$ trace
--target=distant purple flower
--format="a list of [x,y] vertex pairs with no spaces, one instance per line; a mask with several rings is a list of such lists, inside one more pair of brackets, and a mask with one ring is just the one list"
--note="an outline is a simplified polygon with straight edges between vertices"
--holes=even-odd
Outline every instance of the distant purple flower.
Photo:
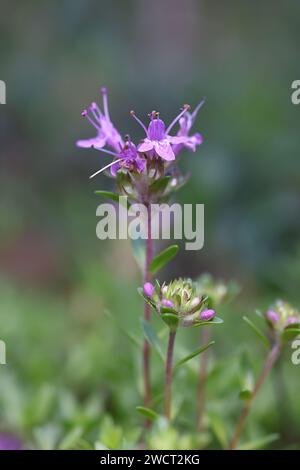
[[267,319],[272,323],[275,324],[279,322],[279,315],[273,310],[268,310],[266,314]]
[[163,299],[161,303],[161,304],[163,307],[172,308],[174,307],[174,303],[170,300],[166,299]]
[[14,436],[9,434],[1,433],[0,434],[0,450],[21,450],[22,448],[22,444],[20,440]]
[[144,294],[149,297],[152,297],[154,293],[154,287],[150,282],[146,282],[143,287]]
[[118,152],[122,148],[124,144],[121,136],[115,128],[111,122],[108,107],[107,92],[105,86],[101,90],[103,98],[103,107],[104,111],[103,113],[96,103],[92,103],[87,109],[83,111],[82,115],[94,126],[97,131],[96,137],[89,139],[83,140],[79,140],[76,142],[77,146],[85,148],[89,148],[93,147],[98,148],[102,148],[106,145],[110,146],[113,150]]
[[207,321],[208,321],[212,320],[215,316],[215,311],[211,309],[205,309],[207,310],[203,310],[200,315],[200,320]]
[[157,156],[167,161],[171,161],[175,159],[175,155],[171,144],[186,144],[190,139],[183,135],[174,137],[169,135],[169,133],[178,120],[186,113],[190,106],[185,105],[179,114],[166,129],[164,121],[159,118],[159,112],[153,111],[150,115],[150,123],[147,130],[146,125],[144,125],[132,110],[131,114],[143,128],[146,134],[146,137],[138,147],[138,151],[142,153],[149,153],[150,156]]

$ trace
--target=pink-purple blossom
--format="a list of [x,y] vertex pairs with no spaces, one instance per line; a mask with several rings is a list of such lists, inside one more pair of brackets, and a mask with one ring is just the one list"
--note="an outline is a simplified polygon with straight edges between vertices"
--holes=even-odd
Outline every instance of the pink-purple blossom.
[[[96,103],[92,103],[82,114],[93,126],[96,130],[96,136],[92,138],[77,141],[77,146],[85,148],[93,148],[113,157],[113,161],[103,167],[92,175],[91,178],[110,168],[111,174],[115,177],[120,169],[124,169],[131,172],[143,173],[147,166],[147,160],[152,161],[162,161],[169,162],[174,161],[180,150],[184,148],[195,151],[197,146],[202,143],[202,136],[198,133],[188,135],[198,112],[203,103],[202,101],[196,108],[193,113],[189,113],[190,105],[184,105],[180,112],[167,127],[157,111],[152,111],[149,116],[150,120],[148,127],[131,111],[131,114],[143,129],[146,135],[140,143],[136,146],[129,138],[123,139],[120,133],[113,124],[110,118],[107,95],[107,91],[104,86],[101,90],[103,98],[103,105],[102,110]],[[176,123],[180,125],[176,135],[169,135]]]
[[166,299],[164,299],[161,301],[161,305],[164,307],[168,308],[172,308],[174,307],[174,303],[170,300]]
[[200,314],[200,320],[204,321],[208,321],[212,320],[215,316],[216,315],[214,310],[210,309],[205,309],[207,310],[203,310]]
[[150,282],[146,282],[143,287],[143,291],[146,296],[148,297],[152,297],[154,293],[154,287]]
[[104,86],[101,90],[103,98],[103,112],[95,102],[90,105],[87,109],[82,112],[82,114],[93,126],[97,130],[97,135],[93,138],[77,141],[77,146],[85,148],[90,148],[94,147],[99,149],[107,145],[115,151],[120,151],[124,144],[123,140],[120,134],[111,122],[109,112],[107,94],[106,88]]
[[138,147],[138,151],[142,153],[147,153],[152,157],[156,156],[162,158],[163,160],[170,161],[175,160],[175,156],[172,145],[182,144],[183,145],[188,142],[188,137],[184,136],[171,136],[169,133],[173,127],[187,111],[189,109],[189,105],[185,105],[181,111],[166,129],[164,121],[160,119],[158,112],[154,111],[150,114],[150,122],[148,128],[138,119],[133,111],[131,112],[132,116],[136,119],[146,132],[146,136]]

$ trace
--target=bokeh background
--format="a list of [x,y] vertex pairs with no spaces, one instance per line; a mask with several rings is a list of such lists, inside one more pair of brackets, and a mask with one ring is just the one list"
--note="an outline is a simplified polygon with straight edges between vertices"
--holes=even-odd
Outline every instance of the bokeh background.
[[[116,0],[2,1],[0,20],[0,78],[7,84],[7,104],[0,107],[1,170],[0,175],[0,337],[7,344],[7,365],[0,367],[0,431],[15,435],[28,445],[40,448],[68,447],[74,437],[95,440],[93,428],[99,424],[99,440],[115,448],[141,420],[134,407],[141,403],[138,354],[122,330],[139,335],[142,304],[136,293],[139,273],[126,241],[100,242],[95,236],[97,198],[93,190],[111,188],[112,181],[102,176],[90,182],[88,176],[109,160],[96,151],[75,148],[76,139],[92,136],[93,131],[81,115],[82,109],[92,101],[100,99],[100,85],[108,86],[111,115],[118,129],[139,139],[143,136],[128,114],[132,108],[143,118],[153,109],[159,109],[166,122],[173,117],[183,103],[197,104],[203,96],[207,99],[195,126],[203,134],[204,143],[196,154],[185,154],[180,162],[181,170],[191,172],[190,183],[176,196],[179,202],[205,203],[205,248],[197,253],[182,251],[162,275],[166,280],[179,275],[197,276],[206,271],[223,280],[236,279],[241,286],[240,295],[222,311],[225,323],[215,334],[217,342],[211,362],[208,412],[224,419],[220,429],[213,434],[211,446],[220,447],[220,433],[230,432],[241,405],[238,400],[240,373],[239,351],[258,372],[264,353],[242,320],[244,314],[251,316],[256,308],[264,309],[273,299],[280,297],[299,305],[300,254],[299,233],[300,185],[299,134],[300,107],[291,104],[291,82],[299,77],[299,26],[300,4],[296,1],[213,2],[206,0]],[[248,438],[279,431],[281,437],[273,446],[286,449],[300,446],[299,366],[292,366],[288,351],[257,400],[247,427]],[[196,360],[181,378],[176,394],[182,399],[181,426],[193,422],[197,365]],[[158,393],[161,386],[162,365],[155,360],[153,376]],[[182,333],[181,347],[187,351],[191,334]],[[197,344],[196,333],[191,339]]]

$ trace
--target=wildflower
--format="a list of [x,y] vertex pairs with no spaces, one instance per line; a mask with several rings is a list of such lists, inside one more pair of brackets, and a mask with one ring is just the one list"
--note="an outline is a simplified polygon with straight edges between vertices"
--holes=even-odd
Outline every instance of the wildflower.
[[164,160],[169,161],[175,160],[175,155],[171,144],[183,144],[188,142],[188,137],[184,136],[170,136],[169,133],[173,127],[187,111],[189,109],[189,105],[185,105],[179,114],[166,129],[164,121],[160,119],[158,112],[154,111],[150,114],[150,122],[147,130],[145,126],[135,114],[132,110],[131,114],[142,127],[146,133],[146,137],[138,147],[139,152],[148,154],[152,157],[160,157]]
[[146,282],[143,287],[144,294],[149,297],[152,297],[154,293],[154,287],[150,282]]
[[171,314],[172,317],[176,316],[173,320],[177,317],[178,325],[183,327],[198,326],[205,322],[206,323],[215,319],[217,323],[222,321],[215,317],[215,310],[209,310],[206,306],[207,297],[203,296],[199,297],[197,290],[198,288],[197,284],[188,279],[179,278],[168,284],[163,283],[161,286],[157,281],[156,287],[152,295],[150,296],[146,293],[144,287],[144,294],[147,300],[161,317],[168,323]]
[[121,168],[127,169],[129,171],[136,171],[139,173],[143,172],[146,166],[146,160],[138,153],[135,145],[130,140],[128,135],[126,141],[119,153],[113,152],[102,148],[98,148],[98,150],[108,154],[116,158],[114,161],[102,168],[89,177],[92,178],[107,169],[110,168],[112,176],[116,176],[118,170]]
[[121,150],[124,144],[121,136],[111,122],[109,113],[107,95],[107,91],[105,87],[102,87],[101,91],[103,98],[103,105],[104,113],[96,103],[92,103],[87,109],[82,112],[82,115],[96,128],[97,133],[96,137],[84,140],[78,140],[76,144],[80,147],[86,148],[90,148],[94,147],[99,149],[107,145],[117,152]]

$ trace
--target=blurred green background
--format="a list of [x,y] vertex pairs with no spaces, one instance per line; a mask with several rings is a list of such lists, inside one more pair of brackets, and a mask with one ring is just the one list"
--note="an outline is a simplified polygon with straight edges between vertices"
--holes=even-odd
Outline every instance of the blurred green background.
[[[197,104],[203,96],[207,99],[194,127],[203,134],[204,143],[196,154],[185,153],[180,163],[182,170],[191,172],[190,182],[177,196],[179,202],[205,203],[205,248],[198,252],[182,250],[163,275],[166,280],[182,274],[195,277],[207,271],[224,280],[237,279],[241,287],[239,297],[222,311],[225,324],[214,333],[217,341],[211,363],[208,412],[222,418],[230,432],[241,405],[238,401],[240,370],[239,352],[246,354],[255,371],[259,370],[263,354],[240,317],[245,314],[251,316],[255,308],[265,308],[274,298],[283,297],[299,306],[300,250],[299,236],[300,180],[299,108],[291,103],[291,82],[299,77],[299,26],[300,4],[296,1],[213,2],[206,0],[98,1],[94,0],[2,1],[0,20],[0,77],[7,85],[7,104],[0,106],[1,207],[0,256],[0,337],[7,345],[7,365],[0,367],[0,431],[13,433],[30,445],[40,448],[69,447],[68,436],[106,442],[110,448],[135,439],[127,434],[142,421],[134,407],[141,403],[138,353],[122,333],[123,328],[139,335],[142,304],[136,293],[140,275],[125,241],[102,242],[96,239],[96,208],[100,201],[94,194],[95,189],[111,189],[112,181],[101,176],[90,182],[88,176],[109,160],[96,151],[75,148],[76,139],[92,136],[93,130],[81,117],[81,110],[92,101],[100,99],[100,85],[108,86],[111,116],[119,130],[139,139],[143,136],[128,114],[132,108],[143,118],[153,109],[159,109],[166,122],[173,117],[183,103]],[[246,430],[249,438],[279,431],[281,438],[274,445],[281,448],[300,446],[299,366],[292,366],[289,350],[256,402]],[[197,360],[183,373],[176,388],[176,399],[182,400],[178,430],[193,425]],[[184,332],[179,342],[183,352],[198,341],[196,333]],[[162,366],[155,357],[153,375],[157,394],[161,388]],[[216,431],[211,438],[211,447],[221,446]],[[191,446],[180,433],[178,446]],[[93,430],[99,425],[100,438]],[[112,440],[107,443],[106,432]]]

